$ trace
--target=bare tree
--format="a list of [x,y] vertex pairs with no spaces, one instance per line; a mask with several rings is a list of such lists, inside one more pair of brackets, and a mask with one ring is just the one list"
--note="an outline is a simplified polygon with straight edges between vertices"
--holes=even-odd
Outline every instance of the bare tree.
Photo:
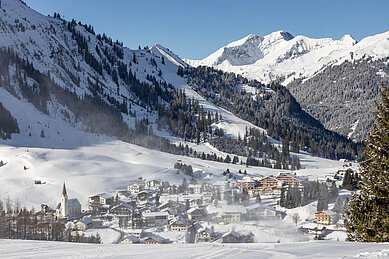
[[294,213],[292,217],[293,221],[296,225],[297,227],[299,220],[300,222],[301,218],[297,212],[295,213]]

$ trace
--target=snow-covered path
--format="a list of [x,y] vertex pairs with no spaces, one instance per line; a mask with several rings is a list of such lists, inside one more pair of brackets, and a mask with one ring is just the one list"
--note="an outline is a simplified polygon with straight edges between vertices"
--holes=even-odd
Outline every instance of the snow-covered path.
[[280,244],[274,243],[234,244],[199,244],[143,245],[105,245],[36,241],[9,240],[0,240],[0,257],[3,258],[115,258],[354,258],[389,258],[389,251],[388,244],[364,243],[356,243],[329,241],[328,242],[318,241]]

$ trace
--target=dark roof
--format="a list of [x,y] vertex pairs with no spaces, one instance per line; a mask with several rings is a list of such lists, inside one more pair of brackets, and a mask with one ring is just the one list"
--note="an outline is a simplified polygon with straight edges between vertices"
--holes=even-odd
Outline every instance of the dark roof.
[[65,183],[65,181],[63,185],[62,195],[65,196],[67,195]]

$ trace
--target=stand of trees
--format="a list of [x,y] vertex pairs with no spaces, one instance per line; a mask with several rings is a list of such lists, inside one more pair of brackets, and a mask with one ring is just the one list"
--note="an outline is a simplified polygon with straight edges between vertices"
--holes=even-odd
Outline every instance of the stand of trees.
[[298,186],[289,186],[289,189],[282,188],[281,193],[280,206],[290,209],[306,205],[313,201],[318,200],[317,211],[322,211],[328,209],[328,203],[336,200],[338,196],[338,191],[334,181],[331,185],[332,186],[328,187],[327,183],[322,183],[315,181],[303,187],[305,188],[301,192]]
[[388,186],[389,180],[389,88],[383,86],[381,91],[382,103],[377,105],[376,120],[366,142],[366,147],[364,151],[364,161],[361,162],[361,176],[364,181],[359,181],[359,186],[360,192],[354,194],[348,205],[345,215],[345,225],[348,232],[348,239],[351,241],[374,242],[389,242],[389,190]]
[[33,209],[29,210],[24,206],[23,208],[17,201],[14,206],[8,198],[4,203],[0,198],[0,239],[20,239],[43,240],[50,240],[74,242],[97,243],[101,242],[99,235],[95,236],[87,237],[77,234],[76,236],[72,236],[70,230],[65,230],[65,224],[61,219],[56,219],[52,211],[36,211]]
[[[361,145],[357,144],[338,134],[325,129],[320,122],[316,120],[302,110],[299,104],[286,88],[278,84],[273,84],[266,86],[255,80],[251,81],[233,73],[226,73],[216,69],[207,67],[199,67],[195,68],[185,69],[178,70],[179,74],[184,74],[192,88],[205,98],[222,107],[232,112],[237,116],[258,126],[267,130],[268,135],[278,140],[282,139],[290,145],[292,153],[300,150],[304,150],[312,153],[313,155],[332,159],[348,158],[346,159],[354,159]],[[248,85],[257,89],[255,99],[242,88],[239,92],[239,86]]]
[[18,133],[20,132],[17,121],[11,114],[3,105],[0,101],[0,138],[5,140],[6,139],[10,139],[12,133]]

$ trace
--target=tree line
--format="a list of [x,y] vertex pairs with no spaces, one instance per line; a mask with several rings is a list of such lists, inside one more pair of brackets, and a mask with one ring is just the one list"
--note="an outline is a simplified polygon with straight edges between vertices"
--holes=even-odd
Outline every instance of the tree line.
[[4,202],[0,198],[0,239],[19,239],[42,240],[76,242],[93,243],[102,243],[99,234],[87,237],[83,234],[72,235],[71,229],[65,229],[65,222],[60,219],[57,219],[52,211],[44,208],[39,211],[35,211],[34,208],[29,210],[24,206],[22,207],[19,202],[13,204],[8,197]]
[[[269,85],[264,85],[254,80],[249,80],[239,75],[224,72],[208,67],[196,67],[198,68],[179,69],[178,74],[186,77],[189,85],[206,99],[210,100],[217,105],[230,111],[237,116],[258,126],[267,130],[268,135],[278,140],[284,139],[290,143],[291,148],[294,152],[301,150],[311,152],[313,155],[333,159],[338,159],[342,158],[353,159],[356,157],[360,145],[355,143],[340,135],[331,131],[325,129],[321,123],[302,110],[299,104],[286,88],[279,84],[273,83]],[[255,97],[245,91],[242,85],[247,85],[256,89]]]

